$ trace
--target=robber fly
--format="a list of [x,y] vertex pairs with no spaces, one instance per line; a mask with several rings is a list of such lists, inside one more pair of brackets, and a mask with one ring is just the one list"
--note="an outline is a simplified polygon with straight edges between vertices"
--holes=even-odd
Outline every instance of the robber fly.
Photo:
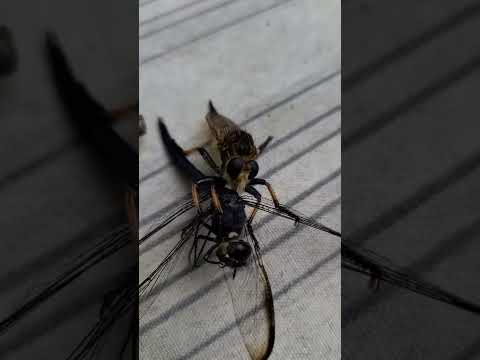
[[[210,129],[212,137],[207,144],[211,144],[220,156],[221,162],[220,166],[215,162],[209,152],[202,146],[192,148],[184,151],[187,156],[195,151],[199,152],[202,157],[210,166],[218,176],[224,178],[228,187],[240,193],[246,192],[252,195],[260,202],[261,200],[261,194],[253,187],[256,185],[262,185],[266,187],[271,197],[274,204],[278,209],[282,208],[283,211],[288,212],[288,208],[282,207],[274,190],[271,184],[264,179],[256,177],[259,171],[259,167],[256,160],[266,148],[273,138],[271,135],[257,148],[254,143],[253,137],[249,133],[242,129],[230,119],[220,114],[215,108],[212,102],[209,100],[208,109],[205,119]],[[211,193],[214,205],[218,211],[222,211],[221,205],[215,190],[215,186],[211,186]],[[192,189],[193,198],[196,203],[198,199],[198,193],[195,182]],[[291,216],[296,216],[292,212]]]

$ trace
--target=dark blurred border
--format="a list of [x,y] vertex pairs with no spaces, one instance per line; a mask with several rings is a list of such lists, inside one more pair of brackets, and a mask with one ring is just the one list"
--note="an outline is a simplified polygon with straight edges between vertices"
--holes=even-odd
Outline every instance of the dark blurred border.
[[[138,3],[107,0],[34,2],[6,0],[0,4],[0,159],[0,201],[4,206],[0,223],[3,233],[2,263],[0,313],[0,358],[5,359],[66,359],[98,320],[119,288],[136,287],[138,282],[138,236],[136,225],[138,197]],[[138,357],[138,311],[134,309],[114,326],[94,352],[98,359],[130,359]],[[129,241],[96,264],[85,262],[85,270],[63,282],[59,282],[86,253],[96,246],[115,229],[130,225]],[[46,41],[49,32],[63,53],[74,78],[75,90],[59,86],[59,62],[52,61]]]
[[[480,304],[478,276],[480,193],[480,151],[477,96],[480,83],[480,49],[477,35],[480,28],[480,3],[476,1],[410,1],[344,0],[342,4],[342,228],[345,239],[373,250],[423,279]],[[480,359],[479,317],[455,308],[382,283],[376,293],[368,288],[369,280],[342,268],[342,359]]]

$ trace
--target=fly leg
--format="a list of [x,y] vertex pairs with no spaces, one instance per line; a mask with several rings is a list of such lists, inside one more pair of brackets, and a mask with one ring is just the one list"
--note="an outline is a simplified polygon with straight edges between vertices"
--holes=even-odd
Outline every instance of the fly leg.
[[[197,267],[199,264],[199,260],[205,248],[207,241],[214,241],[215,239],[209,236],[212,232],[211,226],[204,222],[204,221],[201,217],[198,221],[195,231],[194,239],[189,256],[191,260],[193,252],[193,260],[192,262],[194,267]],[[208,229],[207,235],[198,234],[201,225]],[[198,244],[200,240],[204,240],[199,250],[198,249]],[[208,212],[205,217],[209,216]]]
[[192,183],[192,199],[195,206],[198,210],[200,214],[203,214],[200,204],[201,201],[199,193],[199,185],[210,184],[210,191],[212,199],[212,203],[217,211],[222,212],[221,203],[218,196],[217,192],[214,185],[218,185],[225,186],[225,180],[220,177],[205,177],[196,182]]
[[193,147],[189,149],[185,150],[184,149],[184,153],[187,157],[188,156],[199,149],[204,148],[206,146],[210,145],[212,143],[212,139],[210,139],[202,145]]
[[273,136],[268,136],[266,140],[258,147],[258,155],[261,155],[270,142],[273,140]]
[[200,265],[200,260],[205,249],[205,247],[208,241],[216,243],[207,251],[207,252],[203,258],[205,262],[212,263],[218,264],[215,262],[211,262],[213,261],[208,260],[208,258],[213,250],[210,249],[214,249],[218,247],[218,245],[216,242],[216,238],[214,238],[210,236],[211,232],[210,232],[206,235],[198,235],[198,240],[203,240],[203,242],[198,253],[195,254],[194,265],[195,267]]
[[193,203],[197,209],[200,215],[204,213],[203,212],[200,203],[200,197],[198,189],[198,184],[196,183],[192,183],[192,199]]
[[224,265],[222,262],[218,261],[214,261],[209,259],[213,252],[213,251],[217,249],[219,245],[219,243],[216,243],[210,247],[205,255],[203,259],[204,259],[205,262],[212,264],[220,265],[220,267],[224,267]]
[[212,202],[215,208],[218,212],[223,213],[222,206],[221,208],[221,203],[215,188],[215,184],[212,184],[211,186],[211,190]]
[[261,202],[262,197],[260,193],[252,186],[247,186],[245,190],[245,191],[253,196],[254,196],[257,201],[256,205],[253,209],[251,214],[247,222],[247,225],[251,225],[256,214],[258,209],[258,207]]
[[273,188],[270,183],[263,179],[262,179],[255,178],[250,181],[249,185],[261,185],[266,186],[269,192],[274,204],[276,209],[280,210],[283,213],[294,219],[296,224],[298,224],[300,220],[300,217],[287,208],[281,205]]
[[221,176],[222,172],[220,168],[213,159],[207,150],[202,146],[198,147],[195,147],[184,151],[184,154],[187,156],[191,154],[196,151],[201,155],[204,160],[212,169],[217,175]]

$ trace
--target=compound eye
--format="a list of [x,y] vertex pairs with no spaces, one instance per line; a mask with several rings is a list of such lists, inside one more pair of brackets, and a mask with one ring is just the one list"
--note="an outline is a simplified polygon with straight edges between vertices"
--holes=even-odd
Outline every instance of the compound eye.
[[259,167],[257,162],[253,160],[249,162],[250,168],[249,179],[252,179],[256,177],[259,171]]
[[229,245],[227,251],[230,257],[240,263],[246,263],[248,260],[252,252],[251,246],[246,242],[244,241],[232,241]]
[[227,166],[227,172],[229,176],[233,179],[237,178],[241,172],[245,164],[244,160],[238,157],[235,157],[230,160]]

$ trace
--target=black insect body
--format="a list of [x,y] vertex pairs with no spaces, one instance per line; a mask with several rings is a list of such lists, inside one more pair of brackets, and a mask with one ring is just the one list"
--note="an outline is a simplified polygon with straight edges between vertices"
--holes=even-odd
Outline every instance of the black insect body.
[[[230,189],[228,179],[220,175],[214,176],[206,176],[201,172],[187,159],[183,150],[171,137],[163,121],[159,120],[160,133],[168,154],[174,165],[193,181],[192,199],[188,207],[197,209],[196,219],[182,231],[182,238],[186,242],[190,233],[191,243],[190,257],[194,265],[200,265],[202,259],[208,263],[216,264],[229,271],[228,282],[238,328],[243,336],[245,345],[252,360],[266,360],[273,350],[275,335],[275,322],[273,296],[267,272],[263,264],[260,245],[253,224],[257,212],[271,213],[277,220],[283,218],[293,229],[295,224],[303,224],[306,232],[311,231],[311,238],[315,238],[322,231],[338,236],[338,232],[310,219],[304,217],[276,202],[272,203],[263,199],[250,182],[245,189],[248,195],[244,195],[237,189]],[[232,157],[227,166],[227,171],[233,172],[243,168],[246,162],[250,162],[252,178],[258,173],[258,165],[252,160],[245,160],[240,157]],[[154,231],[150,231],[143,239],[149,238]],[[165,222],[171,221],[167,215]],[[181,243],[176,251],[180,252]],[[203,229],[205,233],[199,234]],[[236,283],[236,277],[240,277]]]
[[[198,238],[214,243],[206,252],[204,259],[207,263],[218,264],[221,268],[226,266],[235,270],[247,264],[252,254],[252,246],[246,241],[242,240],[243,233],[247,225],[247,220],[245,204],[237,192],[224,187],[219,193],[220,197],[219,201],[222,205],[222,213],[214,210],[211,219],[211,225],[203,223],[211,232],[211,236],[199,235]],[[214,253],[217,259],[211,259]],[[194,263],[198,264],[198,259],[194,259]],[[233,278],[237,272],[233,271]]]
[[[127,282],[111,293],[102,311],[101,317],[68,359],[82,359],[93,358],[104,334],[121,318],[139,304],[140,343],[149,342],[146,351],[153,345],[161,346],[165,351],[155,351],[142,357],[149,360],[153,358],[177,359],[171,344],[166,342],[167,331],[162,337],[146,335],[158,319],[176,320],[164,303],[158,304],[157,311],[152,311],[158,296],[168,294],[174,281],[179,281],[192,271],[173,273],[175,263],[183,257],[190,259],[195,268],[206,262],[221,267],[230,292],[236,324],[242,336],[245,347],[252,360],[266,360],[273,351],[275,339],[275,320],[273,294],[267,272],[263,264],[260,240],[273,229],[276,235],[291,237],[298,242],[308,239],[320,244],[325,234],[335,235],[335,241],[340,237],[340,233],[279,203],[272,189],[265,180],[257,179],[258,165],[255,160],[268,141],[256,149],[250,135],[219,114],[211,103],[209,111],[219,150],[223,155],[221,168],[211,161],[202,149],[197,149],[215,172],[216,176],[207,176],[200,171],[186,158],[184,150],[172,139],[163,122],[159,123],[161,135],[172,163],[193,182],[192,200],[182,203],[166,215],[161,216],[139,240],[140,249],[152,236],[173,234],[175,243],[154,266],[153,271],[146,271],[137,287]],[[382,281],[479,314],[479,306],[396,269],[387,259],[342,238],[342,266],[375,279],[376,283]],[[256,213],[266,214],[274,224],[268,229],[263,229],[261,224],[253,225]],[[165,230],[170,223],[178,223],[180,216],[188,216],[189,220],[178,233]],[[263,199],[253,186],[258,185],[266,185],[272,196],[273,203]],[[136,167],[125,176],[135,188],[137,172]],[[173,309],[183,306],[179,299],[183,294],[166,300],[174,300]],[[59,77],[68,84],[73,82],[74,90],[79,90],[78,84],[70,78]],[[118,159],[117,173],[122,173],[122,159]],[[76,91],[76,96],[85,95],[83,91]],[[100,110],[96,104],[90,110]],[[297,235],[303,231],[303,238]],[[69,97],[73,101],[79,97]]]
[[[190,219],[182,228],[175,243],[151,271],[147,271],[137,289],[129,289],[118,293],[120,297],[109,303],[111,308],[80,345],[79,355],[71,359],[85,359],[110,326],[135,304],[138,296],[140,311],[140,344],[141,358],[150,360],[159,356],[171,359],[187,359],[187,355],[178,355],[166,339],[170,329],[160,331],[161,336],[149,332],[161,318],[161,323],[178,321],[178,315],[172,316],[173,310],[191,304],[190,300],[179,300],[184,294],[176,282],[185,279],[187,292],[193,284],[184,278],[194,270],[176,272],[171,271],[180,259],[190,257],[190,266],[199,267],[204,263],[212,263],[223,268],[226,282],[230,293],[237,327],[242,335],[244,344],[252,360],[266,360],[273,351],[275,339],[275,320],[273,294],[267,272],[263,264],[259,240],[273,229],[277,235],[292,237],[295,242],[310,240],[310,246],[320,246],[325,233],[340,237],[340,233],[311,218],[307,218],[283,205],[278,206],[259,197],[242,194],[229,188],[223,176],[206,176],[187,159],[182,148],[171,138],[164,124],[159,122],[160,131],[169,156],[174,165],[190,178],[196,191],[192,191],[193,199],[181,204],[167,214],[161,217],[139,241],[141,249],[156,235],[170,235],[170,231],[165,230],[169,224],[178,223],[183,215]],[[480,314],[479,306],[435,286],[422,281],[400,270],[384,257],[342,238],[342,267],[375,279],[377,284],[382,281],[403,288],[475,313]],[[252,225],[256,212],[268,214],[274,224],[269,229],[263,229],[261,224]],[[162,301],[154,312],[154,305],[160,296],[165,300],[175,301],[170,308]],[[177,291],[174,296],[164,295]],[[304,231],[303,237],[296,235]],[[165,350],[155,349],[156,345]],[[174,343],[179,339],[175,336]]]

